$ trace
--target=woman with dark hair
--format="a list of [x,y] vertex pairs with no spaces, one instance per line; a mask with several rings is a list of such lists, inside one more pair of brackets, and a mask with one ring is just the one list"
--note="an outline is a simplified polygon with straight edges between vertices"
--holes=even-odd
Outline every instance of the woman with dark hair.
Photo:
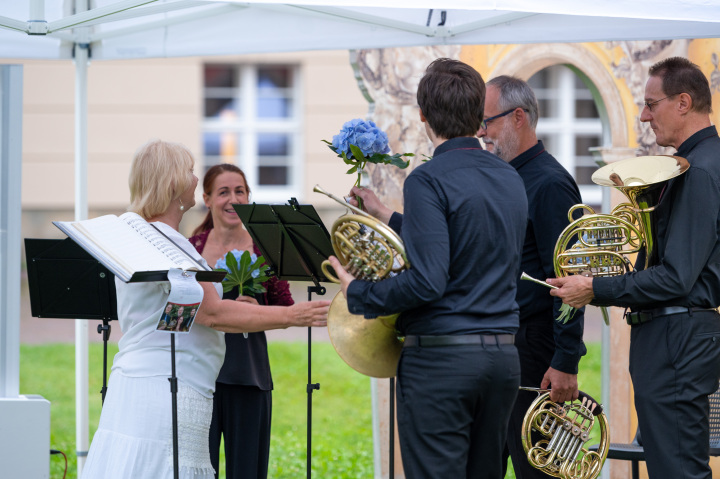
[[[224,439],[227,478],[267,478],[268,469],[272,400],[272,383],[265,332],[260,331],[247,334],[225,334],[226,356],[216,383],[210,437],[211,462],[218,472],[221,435]],[[221,164],[210,167],[203,180],[203,196],[208,212],[204,221],[193,233],[190,241],[209,264],[214,265],[231,250],[248,251],[258,256],[262,255],[233,208],[233,204],[248,204],[250,192],[244,172],[236,166],[229,164]],[[224,294],[223,299],[237,299],[243,301],[256,301],[262,305],[290,306],[294,303],[289,291],[288,283],[272,276],[264,285],[267,291],[252,299],[240,296],[237,288]],[[266,329],[273,329],[269,322]]]
[[[168,379],[172,375],[168,336],[155,330],[166,307],[170,290],[170,282],[124,283],[116,278],[118,319],[123,335],[119,343],[119,351],[114,358],[108,389],[97,431],[94,436],[82,478],[119,479],[142,477],[169,479],[174,477],[171,402],[171,394]],[[179,476],[184,479],[211,479],[214,473],[209,454],[208,440],[212,411],[212,399],[216,379],[225,355],[224,332],[236,333],[257,331],[270,325],[277,328],[303,323],[307,326],[325,325],[329,301],[299,303],[291,307],[263,307],[245,302],[221,301],[222,289],[219,284],[202,282],[203,296],[202,306],[197,312],[192,333],[176,337],[176,359],[178,384],[177,409]],[[194,158],[185,146],[155,140],[139,148],[132,162],[129,182],[131,201],[129,210],[141,216],[201,264],[206,262],[178,231],[183,214],[195,204],[195,190],[198,180],[193,173]]]

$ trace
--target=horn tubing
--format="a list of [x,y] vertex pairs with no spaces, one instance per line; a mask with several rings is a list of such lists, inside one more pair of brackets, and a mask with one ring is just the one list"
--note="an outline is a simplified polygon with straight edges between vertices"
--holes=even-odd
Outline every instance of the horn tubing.
[[350,204],[336,196],[330,193],[323,189],[320,185],[316,184],[312,191],[323,194],[334,200],[340,204],[356,213],[375,219],[373,216],[359,208],[356,207]]

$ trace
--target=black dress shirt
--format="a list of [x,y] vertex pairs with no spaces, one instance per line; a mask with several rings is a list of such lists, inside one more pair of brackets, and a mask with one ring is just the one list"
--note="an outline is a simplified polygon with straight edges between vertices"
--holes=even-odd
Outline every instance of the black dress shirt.
[[515,170],[496,156],[483,151],[477,138],[461,137],[446,141],[436,149],[432,160],[417,167],[407,178],[404,185],[405,214],[402,221],[402,237],[411,268],[397,276],[375,283],[353,280],[348,289],[349,312],[370,318],[402,311],[396,326],[404,335],[436,335],[482,333],[515,333],[519,323],[518,307],[515,301],[517,279],[520,273],[520,258],[527,220],[527,201],[522,181]]
[[680,147],[676,155],[686,158],[690,164],[688,171],[668,183],[653,214],[657,227],[657,239],[658,263],[642,270],[615,277],[593,279],[593,292],[597,303],[628,307],[638,310],[675,306],[714,308],[720,304],[720,141],[714,125],[695,132]]
[[[564,167],[546,151],[542,142],[538,141],[536,145],[521,154],[510,162],[523,179],[528,200],[528,222],[522,254],[521,270],[535,278],[542,279],[555,277],[553,262],[555,245],[561,233],[569,223],[567,212],[572,206],[582,202],[579,190],[574,180]],[[547,287],[528,281],[519,281],[516,300],[520,308],[520,322],[543,322],[553,329],[555,344],[555,351],[551,364],[553,368],[566,373],[577,374],[579,360],[587,352],[582,340],[584,325],[584,309],[579,310],[571,321],[563,324],[553,320],[558,316],[562,301],[551,296]],[[583,213],[577,212],[578,217]]]

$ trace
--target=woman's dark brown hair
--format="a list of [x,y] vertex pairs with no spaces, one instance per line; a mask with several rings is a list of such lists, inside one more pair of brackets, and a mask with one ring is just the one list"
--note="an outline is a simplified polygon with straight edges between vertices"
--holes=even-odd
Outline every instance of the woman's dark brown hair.
[[[228,172],[236,173],[241,175],[245,184],[246,190],[249,196],[250,191],[245,174],[240,168],[232,164],[226,163],[221,163],[210,168],[206,173],[203,180],[203,192],[210,197],[216,178],[223,173]],[[212,216],[212,212],[209,209],[203,222],[193,231],[191,236],[195,236],[213,228],[214,224]]]

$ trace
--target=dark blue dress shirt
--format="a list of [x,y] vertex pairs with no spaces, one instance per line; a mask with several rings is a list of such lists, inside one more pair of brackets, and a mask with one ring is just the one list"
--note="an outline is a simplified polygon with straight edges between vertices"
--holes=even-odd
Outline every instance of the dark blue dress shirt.
[[348,289],[349,312],[370,318],[400,312],[397,327],[403,335],[442,335],[515,333],[518,327],[519,315],[515,300],[517,280],[520,273],[520,259],[527,221],[527,201],[522,181],[514,169],[498,157],[482,150],[478,138],[462,137],[446,141],[436,149],[432,160],[417,167],[407,178],[404,185],[405,214],[402,220],[402,237],[411,268],[397,276],[375,283],[353,280]]
[[638,310],[675,306],[713,308],[720,305],[720,139],[714,126],[710,126],[695,133],[680,146],[677,155],[686,158],[690,164],[688,171],[668,183],[653,216],[657,225],[657,239],[658,263],[644,270],[635,271],[621,276],[593,279],[593,290],[596,303],[628,307]]
[[[522,255],[522,271],[535,278],[542,279],[555,277],[553,262],[555,245],[561,233],[569,225],[568,212],[571,207],[582,202],[579,190],[574,180],[564,167],[546,151],[541,141],[514,159],[510,163],[519,173],[524,182],[528,200],[528,221]],[[558,316],[562,301],[551,296],[547,287],[528,281],[519,281],[516,300],[520,308],[520,322],[543,322],[552,327],[555,341],[555,351],[551,364],[553,368],[566,373],[577,374],[579,360],[587,352],[582,340],[584,325],[584,309],[579,310],[571,321],[563,324],[553,320]],[[578,217],[583,213],[577,212]]]

